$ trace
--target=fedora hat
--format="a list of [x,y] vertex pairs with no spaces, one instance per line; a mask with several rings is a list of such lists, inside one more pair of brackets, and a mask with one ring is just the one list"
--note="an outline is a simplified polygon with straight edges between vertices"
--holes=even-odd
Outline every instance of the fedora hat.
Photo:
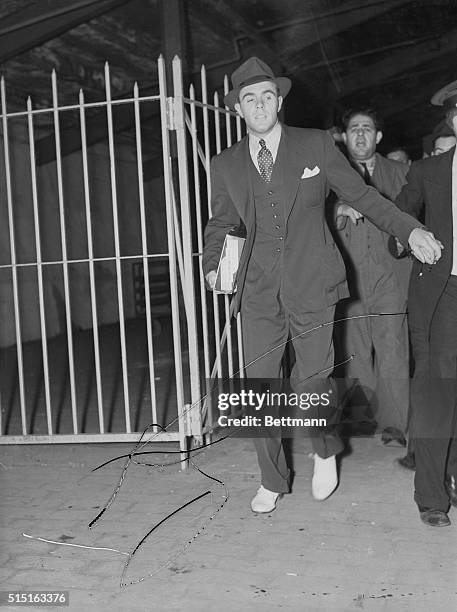
[[286,77],[275,77],[272,70],[268,65],[255,56],[248,59],[233,72],[231,77],[232,83],[232,89],[224,96],[224,104],[233,110],[235,104],[238,100],[240,90],[245,86],[260,82],[271,81],[275,83],[279,89],[279,93],[283,98],[289,93],[291,86],[291,80]]

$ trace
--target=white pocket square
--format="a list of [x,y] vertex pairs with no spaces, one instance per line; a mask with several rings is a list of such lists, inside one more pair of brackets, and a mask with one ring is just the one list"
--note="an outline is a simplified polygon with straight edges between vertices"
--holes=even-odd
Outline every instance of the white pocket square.
[[310,178],[319,174],[320,172],[320,170],[318,166],[315,166],[312,170],[307,167],[303,170],[303,175],[302,173],[301,179],[308,178]]

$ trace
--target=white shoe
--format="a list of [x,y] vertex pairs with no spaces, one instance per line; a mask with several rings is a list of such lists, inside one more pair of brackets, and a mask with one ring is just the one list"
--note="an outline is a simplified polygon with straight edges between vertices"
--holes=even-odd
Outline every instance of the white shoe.
[[276,508],[276,503],[280,495],[279,493],[273,492],[267,489],[262,486],[261,485],[251,503],[251,508],[253,512],[258,513],[267,513],[272,511]]
[[338,485],[338,480],[335,455],[329,457],[324,459],[315,453],[314,456],[314,472],[312,480],[312,494],[315,499],[321,501],[329,497]]

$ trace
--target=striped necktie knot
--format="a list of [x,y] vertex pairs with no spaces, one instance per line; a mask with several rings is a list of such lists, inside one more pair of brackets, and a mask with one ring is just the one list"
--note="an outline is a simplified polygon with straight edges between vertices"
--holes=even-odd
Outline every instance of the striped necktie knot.
[[372,183],[371,176],[369,171],[368,166],[366,163],[360,162],[360,164],[362,167],[362,175],[364,180],[367,185],[371,185]]

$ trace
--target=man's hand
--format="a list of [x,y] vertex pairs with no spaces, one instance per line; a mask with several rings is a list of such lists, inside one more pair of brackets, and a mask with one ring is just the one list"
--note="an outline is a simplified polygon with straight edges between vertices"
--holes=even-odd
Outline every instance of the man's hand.
[[213,291],[214,289],[217,276],[217,274],[215,270],[211,270],[213,271],[208,272],[205,278],[208,288]]
[[339,216],[345,216],[349,217],[353,224],[357,225],[358,220],[364,218],[362,214],[350,206],[342,203],[338,205],[336,214]]
[[430,264],[434,264],[441,258],[441,252],[444,247],[440,241],[436,239],[432,233],[421,228],[415,228],[411,233],[408,240],[410,246],[413,254],[417,259],[423,263]]

